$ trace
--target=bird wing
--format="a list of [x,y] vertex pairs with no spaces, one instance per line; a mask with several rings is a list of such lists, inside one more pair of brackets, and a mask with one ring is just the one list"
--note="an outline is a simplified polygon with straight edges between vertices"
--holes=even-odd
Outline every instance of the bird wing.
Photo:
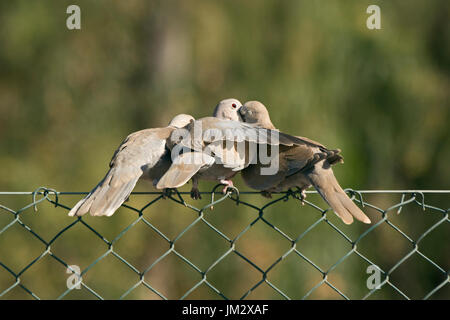
[[172,129],[170,128],[159,128],[142,130],[129,135],[122,143],[115,152],[109,164],[110,168],[106,175],[94,189],[83,199],[76,204],[69,213],[70,216],[80,216],[88,212],[92,215],[99,216],[104,215],[109,216],[113,214],[128,197],[139,179],[146,170],[152,167],[164,156],[167,151],[165,145]]
[[168,171],[162,176],[158,183],[156,187],[159,189],[170,188],[176,188],[181,186],[188,182],[202,167],[206,166],[210,166],[214,163],[215,159],[207,154],[199,152],[184,152],[174,159],[174,160]]

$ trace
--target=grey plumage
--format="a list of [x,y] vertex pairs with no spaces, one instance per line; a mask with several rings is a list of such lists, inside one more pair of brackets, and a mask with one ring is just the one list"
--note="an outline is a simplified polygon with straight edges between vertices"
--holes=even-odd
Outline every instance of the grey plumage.
[[[305,196],[304,191],[311,186],[314,186],[323,199],[327,202],[344,223],[349,224],[353,222],[353,217],[365,223],[371,223],[370,219],[363,213],[347,195],[343,190],[336,179],[332,170],[331,165],[344,161],[340,154],[340,150],[330,150],[321,144],[307,138],[301,137],[296,137],[304,143],[299,143],[291,147],[280,148],[279,154],[277,155],[279,163],[279,171],[275,174],[271,176],[261,175],[260,171],[263,166],[260,164],[255,164],[251,165],[242,171],[242,176],[247,185],[262,192],[269,197],[272,192],[278,192],[287,190],[296,187],[300,189],[304,198]],[[266,128],[275,129],[271,121],[266,107],[261,103],[257,101],[251,101],[245,103],[243,107],[239,111],[243,120],[257,126]]]
[[77,203],[69,213],[69,216],[81,216],[89,212],[94,216],[111,216],[129,196],[139,179],[151,180],[154,186],[171,165],[170,154],[166,146],[167,140],[175,129],[182,127],[189,123],[194,118],[188,115],[178,115],[170,122],[168,127],[142,130],[131,134],[126,138],[115,152],[110,163],[110,168],[106,175],[94,189],[84,198]]
[[[179,132],[186,130],[189,134],[187,139],[173,140],[168,144],[171,149],[182,146],[184,150],[181,156],[176,159],[176,155],[170,168],[160,180],[157,185],[158,189],[179,187],[192,178],[193,182],[193,187],[191,191],[192,198],[200,198],[197,187],[198,179],[218,181],[225,185],[224,192],[227,186],[232,186],[231,178],[239,171],[248,166],[254,154],[250,154],[249,149],[250,144],[257,144],[264,143],[270,145],[292,145],[296,144],[296,138],[282,133],[276,132],[277,139],[273,138],[271,130],[261,128],[235,120],[241,120],[233,103],[240,108],[240,103],[234,99],[228,99],[220,102],[214,112],[215,117],[205,117],[192,122]],[[174,136],[183,136],[183,134],[174,132]],[[198,156],[201,161],[194,161]],[[208,136],[208,132],[214,132]]]

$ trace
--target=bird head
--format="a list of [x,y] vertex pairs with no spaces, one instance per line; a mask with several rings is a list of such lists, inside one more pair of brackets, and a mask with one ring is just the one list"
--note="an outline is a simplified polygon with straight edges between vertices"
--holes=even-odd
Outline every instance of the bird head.
[[239,113],[241,117],[244,122],[254,124],[259,127],[270,129],[275,129],[272,123],[267,109],[261,102],[257,101],[248,101],[239,109]]
[[182,114],[180,114],[176,116],[170,121],[169,126],[171,126],[177,128],[182,128],[189,124],[191,121],[195,121],[194,117],[190,116],[192,115]]
[[240,101],[236,99],[231,98],[229,99],[225,99],[219,102],[215,108],[213,115],[215,117],[222,119],[232,120],[237,121],[241,121],[241,118],[239,112],[238,112],[242,105]]

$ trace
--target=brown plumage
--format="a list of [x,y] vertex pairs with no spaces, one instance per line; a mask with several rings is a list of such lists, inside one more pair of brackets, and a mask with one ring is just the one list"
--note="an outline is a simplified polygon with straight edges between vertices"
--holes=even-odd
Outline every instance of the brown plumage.
[[[331,165],[343,162],[343,158],[340,154],[340,150],[330,150],[321,144],[307,138],[301,137],[296,137],[303,142],[290,147],[281,147],[278,155],[274,155],[279,163],[279,169],[277,173],[273,175],[261,175],[261,168],[265,166],[259,164],[254,164],[249,166],[242,171],[242,176],[246,184],[252,188],[263,191],[263,194],[270,197],[270,193],[283,191],[296,187],[300,189],[303,197],[306,197],[304,191],[311,186],[314,186],[323,199],[327,202],[344,223],[349,224],[353,223],[353,217],[365,223],[371,223],[370,219],[363,213],[347,195],[343,190],[336,179],[332,170]],[[243,120],[244,121],[263,128],[275,129],[271,121],[266,107],[261,103],[257,101],[251,101],[245,103],[239,111]]]
[[[189,138],[170,142],[169,147],[173,150],[182,146],[184,150],[181,155],[175,154],[170,168],[160,180],[157,185],[158,189],[169,188],[175,188],[183,185],[192,178],[193,184],[191,195],[194,199],[200,198],[197,186],[199,179],[217,181],[225,185],[224,192],[228,186],[233,186],[231,179],[236,173],[249,165],[255,154],[249,151],[251,145],[260,144],[262,140],[266,145],[291,146],[299,142],[297,138],[276,131],[276,137],[273,139],[271,130],[264,129],[235,120],[241,120],[236,109],[230,109],[232,104],[241,105],[236,99],[228,99],[221,102],[215,111],[216,117],[205,117],[192,122],[187,126],[179,131],[187,130]],[[234,139],[237,137],[226,133],[239,133],[240,139]],[[207,132],[215,132],[219,135],[208,135]],[[225,112],[218,107],[230,108]],[[183,136],[183,134],[175,132],[175,136]]]
[[[195,189],[198,179],[217,181],[226,185],[232,186],[231,179],[237,172],[248,166],[253,155],[249,154],[249,145],[252,143],[258,143],[261,139],[269,144],[284,145],[293,145],[295,142],[286,135],[281,135],[279,140],[271,140],[270,131],[260,128],[256,128],[237,121],[220,119],[215,117],[207,117],[196,120],[181,130],[188,130],[189,134],[189,139],[185,139],[181,141],[172,141],[168,144],[171,149],[182,146],[186,149],[181,154],[174,157],[170,168],[159,181],[157,185],[158,189],[169,188],[175,188],[183,185],[193,177]],[[243,141],[235,141],[234,136],[227,136],[224,132],[241,132]],[[216,130],[222,134],[218,140],[215,136],[210,136],[203,134],[209,130]],[[193,189],[193,195],[197,192]]]
[[188,115],[178,115],[170,122],[168,127],[147,129],[136,132],[131,134],[126,138],[115,152],[109,165],[110,168],[106,175],[94,189],[84,198],[77,203],[69,213],[69,216],[81,216],[89,212],[94,216],[111,216],[129,196],[139,179],[151,180],[155,185],[171,165],[170,153],[166,146],[167,141],[175,129],[185,126],[194,118]]

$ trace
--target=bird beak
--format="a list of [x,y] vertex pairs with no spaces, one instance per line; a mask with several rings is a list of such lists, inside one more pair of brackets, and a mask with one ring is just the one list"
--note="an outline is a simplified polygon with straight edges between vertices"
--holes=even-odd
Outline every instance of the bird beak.
[[245,123],[245,112],[242,110],[246,107],[242,106],[238,109],[238,114],[240,117],[243,123],[244,121]]

